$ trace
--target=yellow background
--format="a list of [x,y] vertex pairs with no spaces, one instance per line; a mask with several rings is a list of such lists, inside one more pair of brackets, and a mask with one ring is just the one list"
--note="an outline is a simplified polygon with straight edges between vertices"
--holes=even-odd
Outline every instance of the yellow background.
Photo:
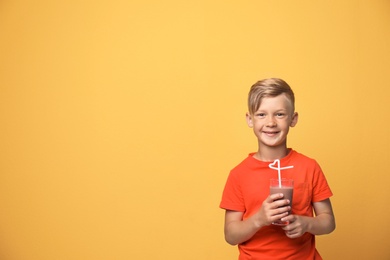
[[237,259],[237,249],[225,243],[223,236],[223,211],[218,206],[228,172],[250,152],[256,150],[256,139],[245,123],[246,97],[251,84],[265,77],[280,77],[286,80],[295,90],[300,121],[290,133],[289,146],[319,161],[335,194],[332,199],[338,226],[332,235],[318,237],[317,247],[325,259],[390,259],[389,224],[390,206],[389,148],[390,2],[386,0],[361,1],[181,1],[177,0],[159,1],[48,1],[4,0],[0,5],[0,260],[159,259],[196,260]]

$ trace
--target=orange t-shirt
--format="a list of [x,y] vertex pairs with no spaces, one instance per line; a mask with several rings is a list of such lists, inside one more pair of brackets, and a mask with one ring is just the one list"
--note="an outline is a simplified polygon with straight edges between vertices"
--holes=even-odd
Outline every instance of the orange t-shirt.
[[[255,159],[252,152],[248,157],[231,171],[227,180],[220,205],[223,209],[243,212],[243,219],[246,219],[260,209],[262,203],[269,195],[269,180],[273,178],[278,178],[278,171],[269,167],[270,162],[265,162]],[[307,232],[299,238],[291,239],[287,237],[281,227],[272,225],[261,228],[250,240],[238,245],[240,255],[238,260],[261,259],[295,259],[299,260],[306,259],[322,259],[315,248],[315,236]],[[293,179],[294,183],[292,214],[308,216],[313,216],[313,212],[312,203],[324,200],[332,196],[332,193],[328,185],[325,177],[320,167],[316,161],[305,156],[291,149],[289,154],[280,160],[280,167],[293,166],[293,168],[281,170],[281,174],[282,178]]]

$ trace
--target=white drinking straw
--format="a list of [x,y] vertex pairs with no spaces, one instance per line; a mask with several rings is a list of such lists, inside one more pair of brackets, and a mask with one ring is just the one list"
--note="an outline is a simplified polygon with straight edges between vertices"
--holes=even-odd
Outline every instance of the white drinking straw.
[[[280,161],[279,159],[275,159],[273,163],[269,164],[269,166],[270,168],[278,171],[278,175],[279,187],[280,188],[282,187],[281,182],[281,170],[292,168],[295,166],[292,166],[280,167]],[[273,166],[276,164],[277,164],[277,167]]]

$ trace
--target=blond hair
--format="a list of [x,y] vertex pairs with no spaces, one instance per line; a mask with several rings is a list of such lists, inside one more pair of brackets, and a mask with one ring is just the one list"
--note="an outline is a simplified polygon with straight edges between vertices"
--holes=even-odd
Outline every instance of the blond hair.
[[290,86],[283,80],[279,78],[267,78],[269,79],[264,79],[257,82],[251,87],[248,96],[248,109],[250,114],[254,114],[259,108],[264,97],[275,97],[281,94],[285,93],[291,102],[293,110],[295,110],[295,99],[294,94]]

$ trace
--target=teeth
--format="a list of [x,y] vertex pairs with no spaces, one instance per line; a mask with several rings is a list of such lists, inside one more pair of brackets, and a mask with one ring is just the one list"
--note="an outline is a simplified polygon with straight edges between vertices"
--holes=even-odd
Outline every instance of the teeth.
[[278,132],[263,132],[267,135],[274,135],[278,134]]

